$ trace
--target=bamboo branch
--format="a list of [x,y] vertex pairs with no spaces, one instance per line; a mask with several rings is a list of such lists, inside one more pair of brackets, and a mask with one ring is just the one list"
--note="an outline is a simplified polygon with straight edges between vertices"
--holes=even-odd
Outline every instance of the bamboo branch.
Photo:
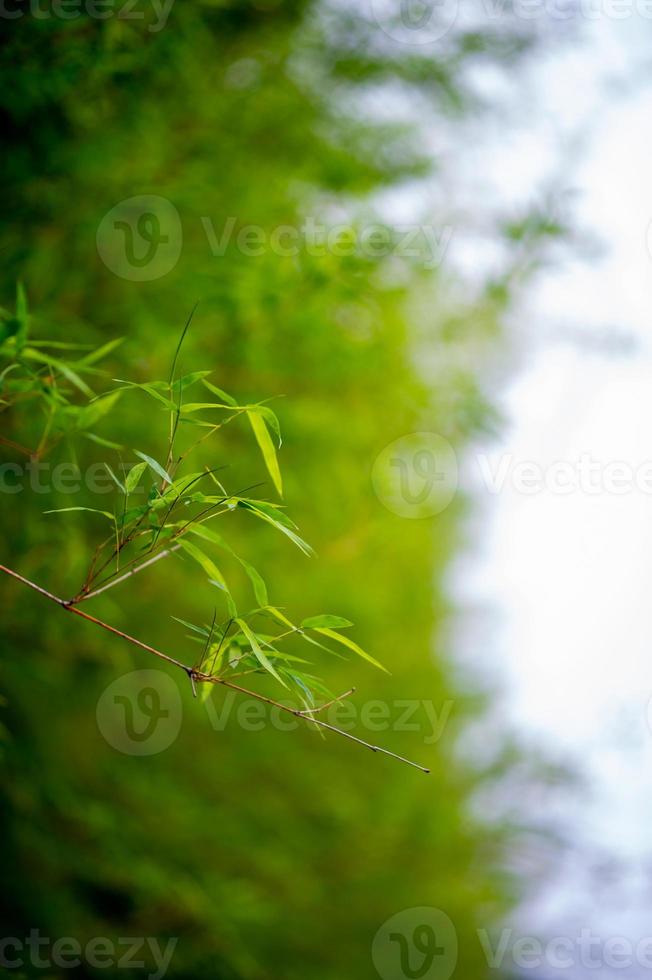
[[314,715],[330,707],[334,704],[338,703],[355,693],[355,687],[354,687],[329,701],[317,707],[303,709],[305,715]]
[[131,568],[129,571],[119,577],[109,581],[100,587],[90,592],[81,594],[79,598],[70,601],[72,605],[85,601],[98,595],[119,584],[163,558],[180,549],[180,544],[160,552],[141,564]]
[[382,747],[371,744],[310,714],[314,709],[295,709],[259,693],[242,687],[216,675],[204,674],[142,641],[81,610],[69,600],[64,600],[6,566],[0,564],[0,571],[20,582],[55,603],[63,609],[90,622],[169,663],[181,669],[190,680],[195,695],[195,682],[218,684],[279,709],[306,722],[339,735],[373,752],[385,755],[395,759],[424,773],[429,774],[430,770]]

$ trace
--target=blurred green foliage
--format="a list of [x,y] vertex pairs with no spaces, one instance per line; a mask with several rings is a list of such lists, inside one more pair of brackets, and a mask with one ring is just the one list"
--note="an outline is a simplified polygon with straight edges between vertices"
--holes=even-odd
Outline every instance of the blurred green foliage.
[[[447,641],[444,573],[461,539],[461,500],[428,522],[402,519],[385,510],[369,483],[373,460],[388,443],[409,431],[436,431],[460,449],[490,418],[479,384],[484,342],[498,335],[506,290],[453,310],[441,274],[391,255],[246,253],[236,242],[242,227],[301,227],[309,216],[328,225],[373,213],[374,192],[416,183],[431,166],[418,127],[393,121],[378,103],[400,97],[433,125],[453,127],[458,116],[477,107],[467,70],[482,64],[512,66],[530,44],[521,31],[452,31],[436,54],[393,42],[365,12],[295,0],[176,2],[162,31],[148,31],[149,21],[37,18],[2,21],[0,112],[7,140],[3,157],[2,297],[8,307],[19,279],[25,284],[38,336],[99,347],[120,336],[126,343],[108,352],[108,376],[142,382],[165,375],[180,329],[197,300],[199,307],[181,355],[183,372],[210,366],[213,381],[247,402],[274,395],[285,438],[281,454],[286,502],[319,557],[305,557],[269,529],[234,520],[232,546],[260,569],[270,588],[270,599],[303,617],[325,608],[357,623],[356,639],[392,671],[387,677],[362,663],[324,659],[319,668],[333,691],[357,684],[359,700],[429,699],[440,713],[452,701],[451,717],[437,742],[422,711],[416,732],[387,730],[376,740],[433,768],[429,778],[335,738],[322,740],[309,730],[247,732],[234,718],[220,731],[180,677],[184,725],[171,748],[146,758],[121,754],[105,742],[96,723],[97,698],[120,673],[157,664],[9,581],[2,581],[4,726],[3,837],[5,935],[24,936],[35,926],[49,936],[179,936],[168,977],[330,979],[375,977],[370,944],[382,923],[397,911],[425,904],[443,908],[457,926],[461,975],[470,980],[486,970],[473,930],[494,923],[513,901],[517,885],[503,869],[513,830],[481,824],[468,805],[474,790],[497,775],[457,756],[457,737],[481,712],[483,698],[454,675]],[[3,498],[0,520],[4,562],[61,595],[75,594],[96,541],[88,515],[43,516],[43,510],[74,505],[102,506],[91,492],[41,494],[27,490]],[[188,562],[172,558],[92,601],[96,615],[190,663],[196,651],[171,615],[195,622],[210,620],[215,590],[199,581]],[[103,263],[95,239],[103,218],[122,200],[144,195],[171,201],[181,220],[183,243],[177,265],[152,282],[121,278]],[[160,458],[165,450],[165,416],[138,392],[120,400],[96,433]],[[224,465],[234,486],[268,480],[245,425],[227,428],[204,457],[206,465]],[[18,447],[36,447],[44,422],[37,405],[2,412],[3,459],[26,462]],[[74,449],[63,439],[50,459],[116,463],[114,451],[91,441]],[[221,255],[212,252],[207,227],[220,235],[230,217],[235,230]],[[247,584],[235,562],[229,573],[241,590]],[[424,334],[429,350],[428,370],[420,362]]]

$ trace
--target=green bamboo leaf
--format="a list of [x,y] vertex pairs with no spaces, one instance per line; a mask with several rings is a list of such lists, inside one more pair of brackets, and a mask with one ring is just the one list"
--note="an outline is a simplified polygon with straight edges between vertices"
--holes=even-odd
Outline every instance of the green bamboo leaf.
[[178,542],[181,548],[203,568],[210,580],[218,583],[224,590],[228,592],[228,588],[225,579],[217,566],[200,548],[183,538],[179,538]]
[[190,414],[199,411],[215,409],[225,411],[231,411],[235,408],[241,411],[245,411],[245,407],[235,405],[218,403],[216,402],[199,402],[195,403],[188,403],[183,406],[183,414]]
[[93,433],[87,432],[81,432],[80,434],[85,438],[101,446],[115,450],[122,450],[125,448],[121,445],[98,436]]
[[229,615],[234,622],[238,618],[238,613],[236,605],[230,592],[224,581],[209,579],[210,583],[220,589],[225,595]]
[[141,462],[132,467],[126,476],[125,481],[125,487],[128,494],[133,493],[139,483],[142,476],[148,465],[147,462]]
[[305,629],[334,628],[346,628],[351,627],[355,624],[345,618],[333,615],[324,614],[306,619],[301,622],[301,627]]
[[42,354],[32,348],[27,348],[22,352],[25,358],[45,364],[49,367],[60,372],[69,382],[89,398],[94,398],[95,394],[93,391],[68,364],[48,355]]
[[286,527],[294,531],[298,530],[297,526],[284,509],[282,504],[245,497],[238,497],[233,499],[235,499],[251,506],[269,517],[274,521],[281,523]]
[[101,396],[79,410],[77,420],[77,427],[80,429],[87,429],[96,424],[99,420],[110,412],[121,395],[121,391],[115,391],[105,395]]
[[314,555],[313,549],[297,534],[277,517],[272,517],[268,511],[264,511],[257,505],[253,505],[250,501],[242,500],[238,500],[238,506],[248,510],[260,519],[268,523],[284,534],[305,554],[310,557]]
[[239,618],[235,621],[246,637],[256,658],[263,668],[282,684],[285,688],[287,685],[282,679],[269,659],[263,651],[254,632],[251,629],[244,619]]
[[172,385],[172,390],[175,396],[178,397],[178,393],[185,390],[190,387],[198,381],[203,379],[211,373],[210,371],[194,371],[174,381]]
[[249,406],[250,410],[259,414],[262,416],[269,427],[276,435],[278,442],[278,448],[281,448],[282,442],[280,426],[280,423],[274,411],[266,405],[259,404],[254,406]]
[[203,384],[206,389],[210,391],[218,397],[224,402],[231,406],[236,406],[237,402],[233,397],[223,390],[204,379]]
[[209,638],[209,633],[208,629],[196,625],[175,616],[170,617],[185,627],[196,633],[200,635],[205,639]]
[[91,344],[74,343],[50,340],[37,340],[31,339],[30,346],[34,348],[47,348],[73,351],[77,352],[86,351],[92,352],[96,348]]
[[125,486],[119,479],[114,472],[108,463],[104,462],[104,466],[108,472],[113,481],[117,486],[122,493],[125,494],[127,493]]
[[269,472],[279,496],[283,497],[283,491],[282,480],[275,447],[263,418],[255,411],[247,411],[247,415],[259,446],[266,466]]
[[102,515],[108,518],[113,524],[115,520],[115,515],[109,512],[92,508],[80,506],[76,506],[72,507],[61,508],[45,511],[44,514],[51,514],[78,511],[82,511],[94,513]]
[[294,630],[298,629],[278,608],[270,605],[265,606],[263,611],[267,611],[282,624],[289,627]]
[[268,605],[268,595],[266,585],[262,577],[255,567],[240,557],[218,533],[201,524],[189,525],[188,532],[211,542],[224,549],[240,563],[251,582],[256,600],[263,607]]
[[159,463],[151,457],[144,453],[138,450],[134,450],[135,454],[142,460],[149,465],[152,470],[166,482],[170,484],[173,484],[173,479]]
[[125,389],[137,389],[143,391],[166,407],[166,409],[171,410],[176,412],[178,406],[169,398],[165,396],[157,389],[160,384],[165,390],[166,386],[162,382],[142,383],[137,383],[121,380],[123,379],[112,379],[116,382],[123,385]]
[[15,334],[17,351],[20,352],[24,347],[27,341],[29,320],[26,294],[23,286],[20,282],[17,284],[16,297],[16,315],[17,329]]
[[239,560],[247,575],[252,585],[255,597],[260,606],[263,607],[267,605],[269,600],[266,585],[262,577],[255,567],[243,559],[240,558]]
[[86,366],[94,364],[105,357],[117,347],[123,343],[125,338],[116,338],[95,349],[75,363]]
[[341,635],[334,630],[329,628],[319,628],[315,631],[345,646],[354,652],[359,656],[385,672],[390,673],[386,668],[355,643],[347,637]]

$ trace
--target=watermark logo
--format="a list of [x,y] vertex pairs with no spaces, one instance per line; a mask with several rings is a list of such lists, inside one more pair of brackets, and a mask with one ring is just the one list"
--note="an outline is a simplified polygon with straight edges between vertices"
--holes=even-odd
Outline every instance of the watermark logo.
[[180,257],[183,241],[182,225],[178,211],[170,201],[157,195],[142,195],[127,199],[119,203],[106,214],[99,225],[96,238],[97,250],[104,264],[117,276],[135,282],[152,281],[163,277],[175,267]]
[[443,511],[454,498],[458,484],[458,467],[456,454],[452,446],[444,437],[432,432],[420,432],[409,434],[389,444],[377,457],[372,468],[372,483],[377,497],[386,508],[401,517],[419,519],[431,517]]
[[431,44],[440,40],[453,28],[457,20],[459,11],[459,0],[371,0],[371,8],[374,19],[383,32],[394,40],[407,45],[420,45]]
[[133,671],[119,678],[107,687],[98,701],[96,716],[99,729],[106,741],[115,749],[129,755],[145,756],[162,752],[172,744],[179,734],[182,718],[182,703],[178,687],[170,677],[161,670],[150,669]]
[[372,957],[374,965],[382,980],[449,980],[457,965],[458,945],[456,930],[450,918],[441,910],[431,907],[418,907],[401,911],[386,921],[377,932],[372,945]]

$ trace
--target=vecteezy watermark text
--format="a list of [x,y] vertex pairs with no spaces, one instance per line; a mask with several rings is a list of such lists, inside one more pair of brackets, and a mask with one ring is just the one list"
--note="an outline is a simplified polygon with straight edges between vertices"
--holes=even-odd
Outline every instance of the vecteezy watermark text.
[[386,35],[399,43],[412,46],[431,45],[445,38],[454,28],[465,29],[490,26],[501,18],[509,22],[541,23],[564,23],[574,20],[595,21],[601,19],[620,21],[637,16],[645,20],[652,20],[652,0],[483,0],[478,4],[465,4],[460,0],[370,0],[372,16],[377,25]]
[[607,494],[622,495],[636,491],[648,495],[652,494],[652,460],[644,460],[636,466],[620,459],[606,461],[595,459],[588,453],[583,453],[572,460],[555,460],[547,464],[532,460],[518,460],[510,453],[503,453],[494,461],[486,454],[478,454],[475,458],[483,486],[491,495],[496,495],[509,488],[522,495],[533,495],[544,492],[560,495],[566,495],[578,492],[589,495]]
[[53,19],[71,21],[83,16],[96,20],[106,20],[114,17],[123,21],[146,22],[146,30],[151,33],[158,33],[165,27],[175,0],[0,0],[0,19],[16,20],[28,15],[38,20],[46,20]]
[[[451,225],[434,226],[424,223],[388,224],[365,222],[354,222],[329,224],[308,214],[300,223],[269,226],[247,223],[232,215],[216,220],[205,214],[198,219],[208,249],[214,258],[222,258],[228,253],[237,252],[246,257],[255,259],[269,253],[284,259],[298,258],[303,255],[318,259],[331,255],[339,258],[356,257],[362,260],[376,261],[391,257],[409,261],[428,270],[440,267],[455,231]],[[126,280],[141,282],[159,279],[174,269],[182,253],[184,236],[180,213],[170,200],[156,195],[140,195],[123,200],[110,209],[100,221],[96,235],[96,244],[99,256],[110,271]]]
[[[367,732],[380,733],[385,731],[420,733],[426,746],[435,744],[442,736],[451,715],[454,705],[453,700],[446,700],[439,706],[426,699],[395,699],[390,702],[377,699],[367,701],[359,705],[352,701],[335,703],[318,716],[328,723],[344,731],[351,732],[362,726]],[[305,723],[276,706],[270,707],[256,699],[242,698],[232,692],[228,692],[218,707],[209,699],[206,703],[207,714],[214,730],[223,731],[232,720],[243,730],[255,732],[262,731],[268,726],[284,732],[293,732]],[[293,707],[290,701],[284,703]]]
[[[37,494],[45,495],[54,492],[66,495],[72,495],[81,492],[83,488],[94,494],[106,494],[115,490],[115,485],[104,463],[100,462],[91,464],[83,470],[75,463],[67,462],[53,464],[33,458],[23,464],[16,462],[5,462],[0,464],[0,493],[14,495],[28,489]],[[136,487],[133,493],[144,493],[143,487]]]
[[[542,937],[520,933],[511,927],[492,932],[483,927],[476,930],[477,951],[486,963],[487,971],[509,976],[516,970],[519,975],[538,977],[548,971],[585,971],[610,971],[652,970],[652,936],[645,936],[634,939],[620,935],[604,936],[598,934],[587,925],[562,935]],[[458,940],[455,925],[446,913],[434,907],[414,907],[392,915],[379,929],[372,943],[372,960],[382,980],[446,980],[456,974],[458,955]]]
[[[183,707],[178,684],[167,674],[158,668],[132,671],[114,680],[102,693],[98,701],[96,713],[98,729],[108,744],[124,754],[135,756],[147,756],[160,753],[174,743],[180,733],[183,719]],[[424,745],[432,746],[441,739],[451,719],[455,702],[449,699],[437,704],[428,699],[397,698],[390,701],[375,699],[358,704],[351,701],[334,702],[319,713],[319,718],[344,732],[366,731],[372,733],[388,732],[411,733],[422,738]],[[291,709],[297,707],[290,701],[282,701],[269,705],[256,698],[243,696],[228,690],[222,698],[208,697],[203,703],[209,723],[214,731],[220,732],[235,724],[243,731],[256,733],[271,728],[281,732],[293,732],[307,722],[283,709],[284,705]]]
[[237,219],[230,215],[218,229],[210,217],[204,216],[201,220],[212,254],[217,257],[224,256],[229,246],[234,245],[241,254],[251,257],[259,257],[268,252],[287,258],[299,256],[302,252],[312,257],[322,258],[330,254],[339,257],[359,256],[371,259],[383,258],[392,255],[401,258],[414,259],[426,269],[434,269],[441,264],[453,234],[452,226],[436,227],[424,224],[385,225],[378,223],[359,226],[348,223],[328,225],[308,215],[301,225],[279,225],[269,230],[259,225],[250,224],[242,226],[236,231]]
[[93,969],[110,969],[147,970],[150,963],[156,969],[145,974],[149,980],[162,980],[168,969],[179,938],[168,939],[163,950],[158,939],[151,937],[122,937],[114,941],[106,937],[94,937],[83,944],[75,937],[62,937],[54,940],[42,935],[38,929],[32,929],[27,937],[20,939],[16,937],[7,937],[0,939],[0,966],[7,970],[20,970],[27,966],[37,970],[76,969],[84,964]]

